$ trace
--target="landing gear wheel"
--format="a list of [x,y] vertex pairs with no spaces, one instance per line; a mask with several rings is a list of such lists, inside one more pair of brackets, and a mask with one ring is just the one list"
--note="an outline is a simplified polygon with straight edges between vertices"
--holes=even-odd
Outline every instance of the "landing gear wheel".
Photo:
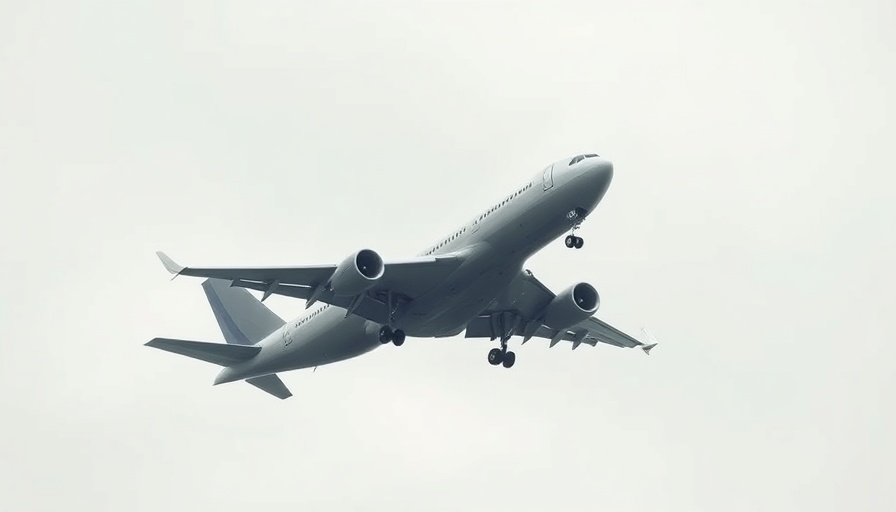
[[492,365],[496,366],[502,363],[504,354],[501,349],[497,348],[493,348],[495,349],[490,350],[488,354],[488,362]]
[[514,365],[515,361],[515,352],[506,352],[503,356],[502,363],[505,368],[510,368]]
[[395,346],[401,346],[405,342],[406,336],[403,330],[399,329],[394,331],[392,338],[392,342],[393,342]]
[[381,344],[386,344],[393,340],[394,333],[393,333],[392,329],[387,326],[383,326],[379,331],[379,340]]
[[576,237],[573,235],[568,235],[565,239],[565,244],[567,248],[571,248],[575,247],[576,243],[578,237]]
[[584,242],[583,238],[579,237],[575,237],[576,239],[574,245],[576,249],[580,249],[583,247],[584,243]]

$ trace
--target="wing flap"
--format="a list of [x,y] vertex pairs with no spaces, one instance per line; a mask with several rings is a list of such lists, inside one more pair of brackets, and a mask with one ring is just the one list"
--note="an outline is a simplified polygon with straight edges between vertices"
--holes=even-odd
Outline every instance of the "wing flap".
[[283,283],[301,284],[314,286],[328,279],[337,267],[333,265],[298,266],[276,267],[211,267],[203,268],[182,266],[175,262],[163,252],[157,251],[157,255],[167,270],[172,274],[216,279],[231,280],[240,279],[264,283],[268,283],[278,280]]
[[[361,301],[352,312],[359,316],[376,322],[387,323],[387,307],[385,303],[375,299],[368,295],[364,295]],[[287,285],[280,284],[274,293],[285,296],[307,300],[314,294],[315,289],[307,286]],[[348,309],[354,299],[353,297],[337,296],[328,290],[322,290],[316,299],[321,302]],[[239,280],[233,282],[232,286],[261,291],[265,290],[265,284]]]
[[595,317],[591,317],[574,327],[573,330],[583,330],[588,332],[588,337],[593,338],[601,342],[627,348],[633,348],[644,344],[631,336],[602,321]]
[[493,338],[491,322],[489,316],[479,316],[470,321],[466,327],[465,336],[467,338]]

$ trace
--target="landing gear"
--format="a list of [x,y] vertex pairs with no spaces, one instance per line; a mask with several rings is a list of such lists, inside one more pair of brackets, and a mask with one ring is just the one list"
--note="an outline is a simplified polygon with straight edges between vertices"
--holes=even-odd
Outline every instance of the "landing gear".
[[503,365],[505,369],[513,366],[515,361],[515,353],[507,350],[506,342],[502,342],[502,348],[495,348],[489,351],[488,356],[488,362],[494,366]]
[[506,368],[510,368],[514,365],[515,361],[515,352],[506,352],[503,358],[502,365]]
[[406,338],[406,335],[403,330],[399,329],[393,330],[387,326],[383,326],[379,331],[379,343],[386,344],[390,342],[397,346],[401,346],[404,342]]
[[569,248],[581,249],[584,245],[584,241],[582,238],[575,235],[575,231],[580,227],[585,218],[587,211],[581,208],[576,208],[568,213],[566,217],[569,220],[574,222],[571,230],[571,234],[565,238],[565,245]]
[[566,247],[579,249],[582,248],[584,244],[584,240],[580,237],[573,235],[568,235],[565,239],[565,243]]

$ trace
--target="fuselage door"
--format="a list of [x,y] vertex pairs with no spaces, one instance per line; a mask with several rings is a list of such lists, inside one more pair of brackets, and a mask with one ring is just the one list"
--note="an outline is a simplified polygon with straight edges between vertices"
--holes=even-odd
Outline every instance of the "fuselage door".
[[282,339],[284,348],[288,346],[292,343],[292,338],[289,325],[288,323],[282,330]]
[[543,190],[546,191],[553,187],[553,183],[552,176],[553,164],[545,168],[543,175]]

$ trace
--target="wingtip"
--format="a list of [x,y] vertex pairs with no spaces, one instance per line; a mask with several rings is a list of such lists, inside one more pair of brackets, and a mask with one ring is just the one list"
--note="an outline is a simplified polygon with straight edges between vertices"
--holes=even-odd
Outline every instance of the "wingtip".
[[164,266],[169,273],[174,274],[175,277],[181,273],[185,268],[177,263],[169,257],[162,251],[157,251],[156,254],[161,261]]
[[650,331],[646,327],[642,327],[641,331],[645,336],[650,343],[650,344],[646,345],[642,345],[641,348],[645,354],[649,355],[651,350],[656,347],[658,343],[656,339]]

